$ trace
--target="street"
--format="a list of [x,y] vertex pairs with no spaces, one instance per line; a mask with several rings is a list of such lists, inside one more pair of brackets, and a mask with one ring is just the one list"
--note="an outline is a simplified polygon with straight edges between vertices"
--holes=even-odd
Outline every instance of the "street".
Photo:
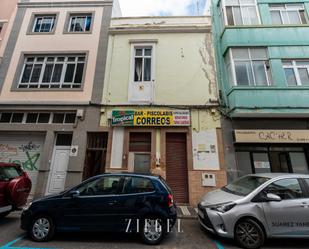
[[[72,234],[59,234],[50,242],[39,243],[33,242],[26,237],[24,231],[19,228],[19,213],[15,212],[0,221],[0,248],[29,249],[50,249],[54,248],[63,249],[89,249],[104,248],[108,249],[115,248],[149,248],[152,246],[143,245],[139,240],[138,235],[120,234]],[[233,249],[238,248],[233,241],[221,239],[214,236],[201,230],[196,219],[182,219],[180,223],[180,231],[175,231],[179,229],[176,227],[173,232],[168,235],[161,245],[157,246],[153,246],[153,248],[168,249],[176,248],[193,249],[203,248],[204,249]],[[309,240],[295,239],[280,239],[276,240],[268,240],[263,248],[272,249],[279,249],[309,248]]]

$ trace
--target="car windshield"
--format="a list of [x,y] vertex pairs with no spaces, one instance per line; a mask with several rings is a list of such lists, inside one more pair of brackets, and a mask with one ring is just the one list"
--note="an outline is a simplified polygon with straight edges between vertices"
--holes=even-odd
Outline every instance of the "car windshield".
[[222,188],[222,190],[236,195],[245,196],[249,194],[261,185],[267,181],[271,179],[270,178],[257,176],[246,176],[241,178],[229,184]]

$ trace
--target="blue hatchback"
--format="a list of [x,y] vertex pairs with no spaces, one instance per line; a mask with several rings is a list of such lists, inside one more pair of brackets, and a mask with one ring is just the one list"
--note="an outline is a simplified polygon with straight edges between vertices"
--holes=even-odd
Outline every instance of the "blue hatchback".
[[177,209],[174,203],[172,193],[164,179],[158,176],[124,173],[118,173],[116,174],[105,174],[93,177],[87,180],[75,187],[69,190],[56,195],[45,197],[34,201],[24,208],[21,217],[21,228],[27,231],[30,237],[36,241],[46,241],[51,239],[56,232],[67,231],[82,231],[89,232],[100,231],[136,233],[140,233],[142,239],[145,243],[154,245],[160,243],[167,233],[175,224],[177,217]]

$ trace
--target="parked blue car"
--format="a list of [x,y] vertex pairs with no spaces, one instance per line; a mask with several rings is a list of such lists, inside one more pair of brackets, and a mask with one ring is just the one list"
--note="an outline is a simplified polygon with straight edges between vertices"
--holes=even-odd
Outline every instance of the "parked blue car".
[[69,190],[56,195],[44,197],[34,201],[24,208],[21,217],[21,228],[27,231],[30,237],[35,241],[45,241],[49,240],[54,236],[55,232],[72,231],[80,231],[91,232],[100,231],[136,233],[140,233],[142,240],[147,244],[159,244],[163,239],[171,227],[173,227],[177,218],[177,209],[173,199],[172,192],[164,180],[159,176],[125,173],[107,174],[96,176],[89,179]]

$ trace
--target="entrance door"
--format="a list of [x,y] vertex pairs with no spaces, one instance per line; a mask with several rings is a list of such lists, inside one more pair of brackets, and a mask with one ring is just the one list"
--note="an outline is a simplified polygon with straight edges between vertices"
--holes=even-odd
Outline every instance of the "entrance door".
[[87,148],[86,152],[84,168],[83,175],[83,180],[87,179],[93,176],[101,174],[105,172],[106,155],[108,138],[108,133],[106,132],[96,132],[92,133],[88,133],[87,136]]
[[128,167],[130,171],[133,171],[137,173],[141,173],[148,174],[150,173],[151,163],[151,132],[130,132],[129,153]]
[[151,156],[148,152],[148,154],[142,153],[134,153],[134,172],[139,173],[145,174],[149,174],[150,172]]
[[186,133],[166,133],[166,174],[167,182],[172,189],[175,201],[179,203],[189,203],[188,188],[188,180],[187,157],[187,148]]
[[54,147],[53,155],[52,157],[48,183],[47,185],[46,194],[53,194],[58,193],[64,190],[66,177],[70,154],[70,150],[71,146],[67,144],[71,144],[72,136],[73,135],[67,134],[58,134],[57,136],[56,143]]

